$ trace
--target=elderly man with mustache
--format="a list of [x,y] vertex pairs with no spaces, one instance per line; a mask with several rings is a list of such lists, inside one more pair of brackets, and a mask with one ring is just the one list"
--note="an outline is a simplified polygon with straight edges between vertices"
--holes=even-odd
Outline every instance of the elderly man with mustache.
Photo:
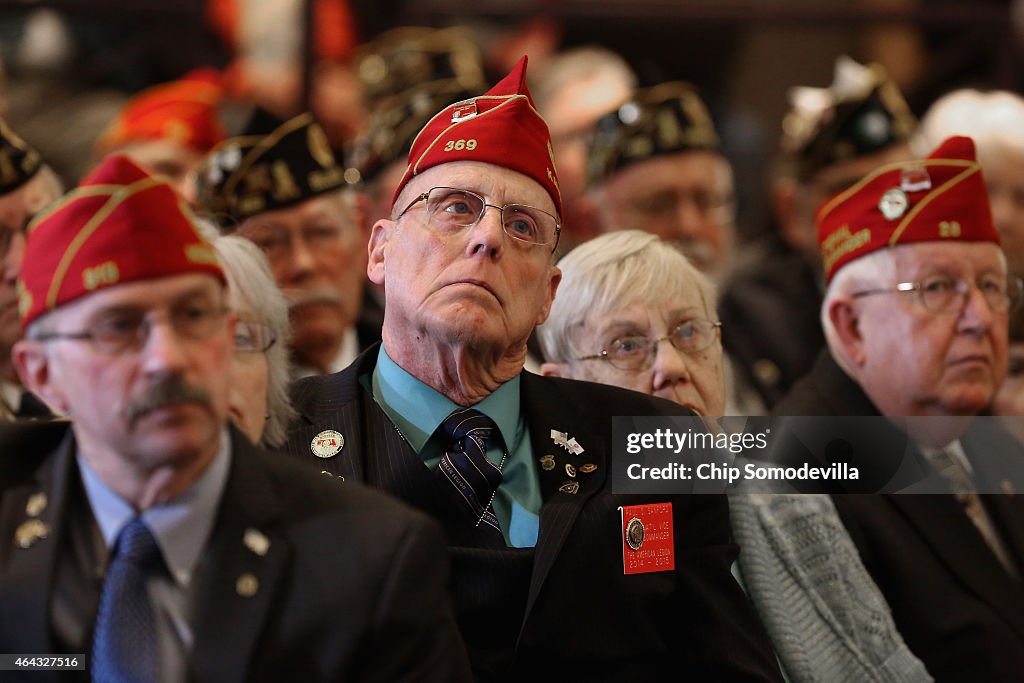
[[[354,484],[344,487],[256,450],[228,421],[229,369],[236,317],[227,307],[225,277],[212,248],[196,231],[195,220],[169,184],[147,174],[126,158],[114,156],[30,227],[19,285],[21,320],[27,334],[14,348],[14,362],[27,386],[72,420],[2,426],[0,436],[0,651],[77,655],[59,661],[89,669],[92,681],[468,680],[468,668],[446,596],[447,566],[438,528],[424,516]],[[318,579],[344,574],[344,582]]]
[[212,151],[198,175],[199,205],[226,232],[232,232],[255,242],[266,254],[275,279],[289,301],[292,332],[290,342],[298,377],[335,372],[347,366],[364,349],[381,339],[382,312],[365,293],[369,283],[365,275],[367,232],[354,194],[349,190],[345,167],[338,164],[321,127],[307,113],[284,122],[267,135],[251,135],[229,138]]

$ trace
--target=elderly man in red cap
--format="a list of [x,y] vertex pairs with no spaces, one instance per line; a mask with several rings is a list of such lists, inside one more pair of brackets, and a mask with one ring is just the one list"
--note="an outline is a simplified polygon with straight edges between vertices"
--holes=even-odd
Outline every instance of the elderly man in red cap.
[[1014,489],[1008,474],[1024,469],[1024,451],[1007,437],[966,419],[987,409],[1006,372],[1008,311],[1021,295],[1020,281],[1008,276],[972,140],[961,137],[947,139],[926,160],[885,165],[821,207],[817,216],[827,290],[820,314],[829,348],[775,410],[776,415],[882,416],[899,419],[900,429],[880,420],[879,436],[891,435],[905,466],[931,472],[952,495],[833,495],[837,510],[858,547],[862,560],[891,606],[895,622],[908,645],[938,681],[1018,682],[1024,669],[1024,593],[1019,582],[1024,565],[1024,502],[1019,497],[981,494]]
[[[487,94],[447,106],[426,125],[413,144],[390,216],[375,222],[369,244],[369,277],[386,288],[383,344],[370,349],[342,373],[301,380],[293,392],[300,418],[289,437],[288,451],[327,474],[380,487],[427,511],[445,527],[454,568],[453,588],[458,618],[478,681],[573,680],[602,681],[686,679],[724,681],[778,680],[775,662],[761,626],[729,572],[737,548],[731,545],[726,500],[715,496],[619,496],[611,492],[611,426],[613,415],[679,415],[685,412],[675,404],[620,389],[534,375],[523,371],[528,336],[548,314],[560,277],[552,256],[559,240],[561,203],[548,131],[525,86],[525,59]],[[634,571],[642,543],[624,533],[630,523],[634,531],[663,514],[667,562]]]
[[[0,534],[6,541],[0,552],[0,651],[70,655],[61,666],[90,670],[93,681],[468,680],[468,667],[445,594],[446,562],[436,524],[375,492],[355,486],[343,487],[258,451],[227,423],[228,366],[233,344],[234,315],[226,309],[225,275],[172,186],[146,174],[126,158],[115,155],[31,226],[20,282],[20,309],[27,337],[15,347],[14,359],[26,385],[74,420],[8,425],[0,430]],[[337,551],[324,553],[324,538]]]
[[226,136],[218,111],[222,95],[221,75],[213,69],[203,68],[191,72],[180,79],[151,87],[135,95],[101,135],[95,145],[95,155],[100,158],[108,154],[117,153],[127,156],[150,173],[164,176],[181,195],[193,203],[195,192],[190,174],[196,169],[206,154]]

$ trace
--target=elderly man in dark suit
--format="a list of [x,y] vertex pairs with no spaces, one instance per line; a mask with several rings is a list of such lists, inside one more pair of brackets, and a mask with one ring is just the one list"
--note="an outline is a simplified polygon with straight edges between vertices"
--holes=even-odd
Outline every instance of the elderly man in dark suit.
[[0,651],[30,654],[89,654],[78,659],[96,681],[468,681],[468,668],[445,591],[447,563],[436,525],[420,514],[365,488],[340,486],[282,459],[265,456],[228,425],[228,364],[233,345],[234,314],[227,310],[224,272],[169,184],[150,176],[124,157],[112,157],[31,228],[19,284],[20,310],[27,337],[15,346],[14,360],[26,385],[75,421],[6,426],[0,436]]
[[[724,681],[778,680],[777,668],[764,632],[729,571],[737,550],[731,542],[725,497],[614,495],[610,487],[611,418],[615,415],[671,415],[685,412],[672,403],[615,388],[537,376],[523,371],[528,335],[548,314],[560,276],[551,258],[559,236],[560,199],[547,129],[525,87],[525,59],[487,94],[451,105],[436,115],[417,136],[389,218],[376,221],[369,244],[369,276],[386,287],[383,345],[367,352],[340,374],[299,381],[293,395],[301,419],[290,434],[288,450],[328,474],[381,487],[428,512],[444,525],[453,562],[455,608],[478,681],[537,680],[603,681],[684,679]],[[637,537],[623,530],[657,522],[669,549],[665,565],[643,564]]]
[[895,622],[909,647],[939,682],[1018,682],[1024,674],[1024,592],[1019,581],[1024,564],[1024,503],[1019,496],[983,495],[995,491],[1012,492],[1014,476],[1024,470],[1024,452],[1006,435],[983,430],[969,419],[987,408],[1006,373],[1008,311],[1020,294],[1020,281],[1008,276],[972,140],[960,137],[947,140],[924,161],[884,165],[824,205],[817,216],[828,287],[821,313],[828,346],[811,371],[775,409],[776,415],[886,416],[899,421],[879,420],[879,436],[898,447],[885,455],[896,459],[907,453],[902,472],[921,470],[954,495],[833,495],[834,503],[867,568],[891,606]]

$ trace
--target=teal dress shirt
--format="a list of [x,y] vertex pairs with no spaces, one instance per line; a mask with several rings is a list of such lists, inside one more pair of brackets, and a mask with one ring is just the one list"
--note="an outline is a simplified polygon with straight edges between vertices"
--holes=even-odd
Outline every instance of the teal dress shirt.
[[[520,401],[520,380],[517,375],[473,407],[489,417],[497,424],[507,450],[507,460],[502,469],[503,479],[493,501],[493,510],[500,524],[506,543],[513,547],[534,547],[536,543],[539,527],[539,514],[542,503],[538,474]],[[459,406],[397,365],[387,354],[382,344],[372,378],[372,396],[428,468],[435,469],[443,454],[444,444],[442,438],[432,438],[445,418]],[[501,463],[503,452],[501,446],[492,438],[486,455],[496,466]]]

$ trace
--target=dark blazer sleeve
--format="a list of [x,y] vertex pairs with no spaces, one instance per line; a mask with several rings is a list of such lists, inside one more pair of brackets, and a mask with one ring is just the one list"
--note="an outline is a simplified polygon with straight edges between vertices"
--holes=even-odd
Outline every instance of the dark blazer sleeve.
[[358,680],[366,683],[471,681],[464,647],[455,624],[447,593],[448,569],[447,556],[436,551],[444,544],[439,528],[433,523],[418,517],[409,526],[395,549],[370,629],[363,669]]

